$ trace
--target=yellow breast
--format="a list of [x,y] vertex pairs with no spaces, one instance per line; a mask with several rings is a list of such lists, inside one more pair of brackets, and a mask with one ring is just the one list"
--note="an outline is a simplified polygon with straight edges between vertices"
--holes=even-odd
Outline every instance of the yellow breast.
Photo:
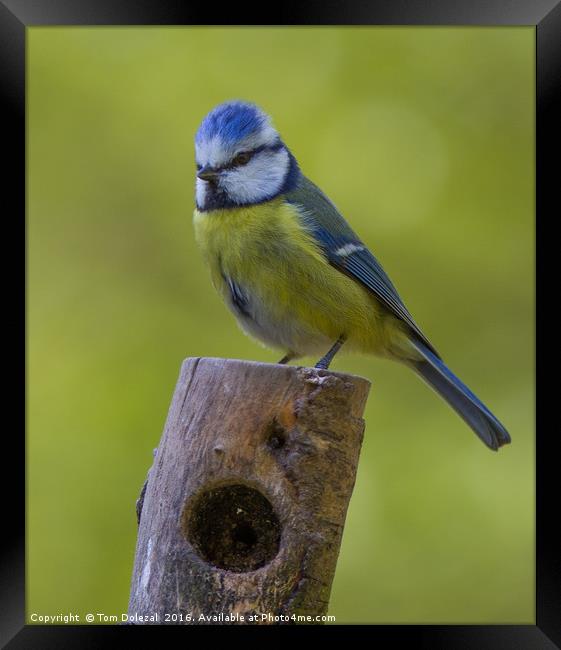
[[259,328],[243,327],[250,333],[272,346],[305,354],[311,354],[322,350],[342,334],[347,334],[349,347],[375,352],[385,345],[388,334],[384,325],[385,315],[378,302],[368,290],[330,265],[312,236],[303,226],[295,207],[278,198],[269,202],[253,206],[206,212],[194,211],[194,222],[196,239],[210,268],[214,285],[227,301],[229,292],[227,277],[239,285],[251,297],[254,316]]

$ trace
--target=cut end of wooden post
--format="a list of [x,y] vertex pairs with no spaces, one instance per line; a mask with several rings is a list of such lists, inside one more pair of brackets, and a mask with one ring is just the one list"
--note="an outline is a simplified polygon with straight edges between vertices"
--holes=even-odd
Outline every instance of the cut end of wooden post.
[[274,620],[274,616],[317,616],[326,612],[348,505],[355,479],[364,426],[362,415],[371,382],[360,377],[311,368],[212,358],[196,358],[184,360],[161,443],[147,486],[139,532],[129,614],[146,615],[166,612],[191,613],[192,619],[174,622],[217,622],[204,618],[236,612],[242,619],[267,613],[264,622],[296,622],[292,620]]

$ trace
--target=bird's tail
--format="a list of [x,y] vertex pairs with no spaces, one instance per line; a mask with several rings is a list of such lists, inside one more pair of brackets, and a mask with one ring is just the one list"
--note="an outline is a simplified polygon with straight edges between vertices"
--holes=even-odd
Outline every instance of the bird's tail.
[[496,451],[500,447],[511,442],[510,436],[504,427],[482,402],[460,381],[440,359],[421,342],[413,339],[412,343],[423,359],[410,362],[413,368],[466,422],[483,442],[491,449]]

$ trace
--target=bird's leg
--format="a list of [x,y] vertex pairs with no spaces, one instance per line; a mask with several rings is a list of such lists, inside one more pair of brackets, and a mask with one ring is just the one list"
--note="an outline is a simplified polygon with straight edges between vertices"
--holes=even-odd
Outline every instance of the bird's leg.
[[346,335],[341,335],[335,343],[325,355],[316,363],[315,368],[320,369],[328,369],[329,366],[335,355],[341,347],[346,339]]
[[286,364],[295,358],[297,356],[292,352],[288,352],[279,362],[278,360],[278,364]]

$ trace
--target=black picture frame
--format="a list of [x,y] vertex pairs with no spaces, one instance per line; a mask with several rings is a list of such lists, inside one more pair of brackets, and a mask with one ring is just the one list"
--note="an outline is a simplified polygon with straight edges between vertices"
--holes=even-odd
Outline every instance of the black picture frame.
[[[268,8],[268,16],[260,8],[232,3],[221,6],[177,0],[0,0],[0,86],[2,94],[5,164],[3,191],[4,222],[16,227],[13,237],[4,236],[4,250],[25,248],[26,131],[25,108],[25,75],[26,27],[44,25],[208,25],[213,23],[243,25],[360,25],[524,25],[536,27],[536,281],[537,385],[547,385],[547,360],[551,347],[545,353],[546,302],[541,279],[549,275],[548,261],[555,258],[542,253],[548,223],[555,223],[554,199],[559,182],[559,164],[547,164],[559,150],[555,127],[561,113],[561,0],[316,0],[308,2],[284,2]],[[549,426],[543,411],[547,400],[537,399],[536,473],[536,625],[456,625],[360,626],[373,642],[431,649],[550,649],[561,646],[561,546],[555,524],[559,517],[554,466],[558,425]],[[2,554],[0,568],[0,642],[10,649],[31,648],[102,647],[110,642],[139,643],[148,632],[147,626],[25,626],[25,436],[15,427],[4,431],[4,469]],[[16,365],[9,382],[13,389],[24,384],[22,363]],[[348,626],[332,626],[312,629],[346,636],[351,631]],[[11,327],[9,348],[13,348],[19,332],[23,339],[25,328]],[[23,307],[18,312],[25,318],[21,291],[9,304]],[[290,634],[289,627],[277,628],[276,634]],[[162,628],[151,627],[161,643]],[[166,635],[184,627],[165,627]],[[263,628],[253,627],[251,634],[261,635]],[[182,635],[182,640],[196,628],[188,628]],[[212,636],[218,628],[204,628]],[[9,477],[5,469],[9,464],[13,472]],[[4,317],[10,325],[16,319]],[[7,277],[13,277],[13,264]]]

